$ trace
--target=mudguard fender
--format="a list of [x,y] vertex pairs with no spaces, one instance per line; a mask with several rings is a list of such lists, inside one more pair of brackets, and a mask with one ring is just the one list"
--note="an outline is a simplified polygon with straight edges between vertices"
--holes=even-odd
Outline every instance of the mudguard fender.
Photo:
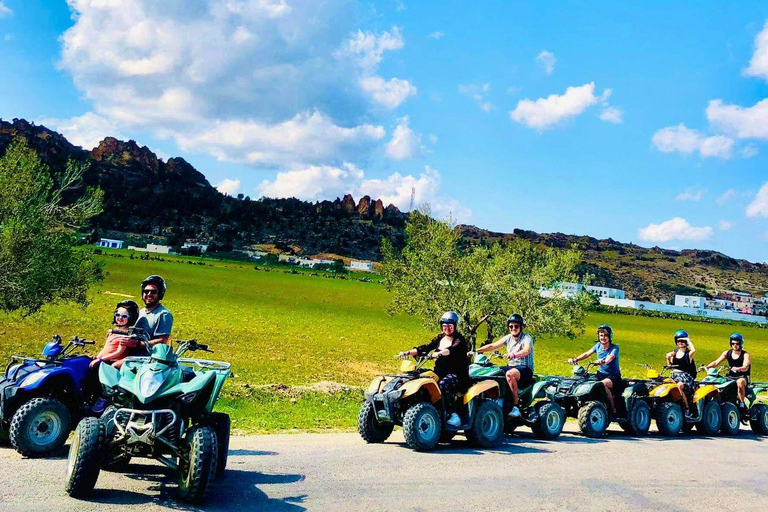
[[532,398],[544,398],[546,395],[546,389],[550,386],[556,383],[556,379],[549,379],[535,382],[532,386]]
[[719,389],[713,385],[706,385],[698,388],[694,393],[693,402],[697,402],[705,398],[712,397],[718,397],[720,393]]
[[621,395],[626,399],[632,398],[634,396],[647,396],[647,390],[646,385],[642,383],[639,383],[626,386]]
[[42,368],[27,375],[18,387],[27,391],[38,389],[43,387],[55,380],[73,388],[77,387],[72,370],[68,368],[55,366],[55,367]]
[[492,398],[498,398],[500,394],[499,385],[495,381],[489,380],[484,380],[470,387],[465,394],[463,398],[464,404],[468,404],[473,399],[478,396],[484,394]]
[[663,398],[668,396],[675,400],[679,400],[681,397],[681,392],[678,387],[676,383],[663,383],[656,387],[651,390],[650,396],[654,398]]
[[403,392],[402,398],[406,398],[415,394],[424,389],[429,393],[431,402],[434,403],[441,399],[441,393],[436,381],[431,378],[419,378],[403,384],[400,388]]
[[380,376],[374,379],[369,386],[366,391],[366,395],[371,395],[380,392],[381,389],[386,382],[387,381],[386,377]]
[[119,383],[121,375],[119,370],[108,364],[99,364],[99,380],[102,385],[107,388],[112,389],[117,387]]

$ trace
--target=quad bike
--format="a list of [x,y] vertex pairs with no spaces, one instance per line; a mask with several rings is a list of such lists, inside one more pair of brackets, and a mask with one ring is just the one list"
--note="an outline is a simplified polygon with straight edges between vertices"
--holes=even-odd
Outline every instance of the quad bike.
[[407,446],[418,451],[432,450],[440,442],[450,441],[459,431],[463,431],[469,441],[481,447],[494,447],[502,442],[504,420],[501,406],[496,400],[500,394],[498,383],[490,379],[480,381],[472,385],[464,394],[460,394],[455,408],[463,423],[456,427],[448,425],[445,400],[437,384],[438,375],[422,366],[432,358],[425,356],[415,361],[405,360],[401,362],[400,373],[376,377],[365,393],[365,399],[358,416],[358,432],[367,443],[382,443],[389,437],[395,425],[402,426]]
[[[561,406],[547,399],[546,390],[557,386],[560,377],[534,376],[533,384],[518,390],[519,406],[521,418],[511,418],[505,415],[505,432],[512,433],[518,426],[525,425],[531,428],[536,437],[547,440],[554,440],[559,436],[565,423],[565,412]],[[477,353],[474,358],[474,363],[469,367],[470,378],[474,381],[492,379],[498,383],[505,406],[503,408],[505,413],[512,408],[511,393],[504,373],[498,365],[491,362],[486,355]],[[497,357],[503,356],[496,350],[491,355]]]
[[[580,429],[586,436],[595,438],[603,436],[611,421],[607,405],[607,388],[589,369],[600,366],[590,361],[586,368],[574,363],[571,378],[561,378],[555,388],[548,388],[547,393],[550,399],[561,406],[566,412],[566,416],[577,418]],[[613,389],[612,396],[616,410],[615,420],[624,431],[636,436],[645,436],[649,430],[651,418],[649,404],[644,396],[645,386],[641,381],[623,381],[620,389]]]
[[707,375],[700,383],[716,386],[720,393],[720,405],[723,419],[721,434],[726,435],[738,435],[740,423],[749,424],[755,434],[763,436],[768,435],[768,405],[758,401],[758,395],[768,390],[768,383],[748,383],[745,398],[745,408],[738,408],[737,381],[724,375],[729,369],[726,365],[710,369],[700,368],[707,371]]
[[87,396],[83,389],[83,383],[91,361],[89,356],[73,352],[95,342],[74,337],[64,347],[60,335],[56,335],[44,347],[41,357],[12,356],[0,382],[0,441],[9,441],[20,454],[27,457],[45,457],[55,452],[63,446],[73,428],[82,417],[89,414],[95,398]]
[[715,385],[706,382],[700,383],[689,400],[690,415],[683,415],[682,400],[682,394],[677,383],[670,378],[663,375],[664,370],[673,370],[678,367],[666,365],[659,374],[648,366],[649,389],[648,394],[658,430],[662,434],[666,436],[675,436],[684,431],[690,431],[694,427],[704,435],[713,436],[718,434],[722,426],[721,397],[720,391]]
[[213,352],[195,340],[181,341],[175,353],[170,345],[161,344],[150,347],[142,330],[132,328],[131,335],[146,344],[150,357],[126,357],[120,370],[102,364],[99,369],[100,381],[111,404],[100,418],[84,418],[78,425],[70,447],[65,488],[70,496],[83,498],[93,490],[102,467],[126,464],[133,457],[145,457],[155,459],[178,473],[178,486],[181,499],[193,503],[201,502],[215,477],[223,475],[226,466],[230,431],[229,415],[212,412],[224,383],[231,372],[229,363],[180,357],[192,351]]

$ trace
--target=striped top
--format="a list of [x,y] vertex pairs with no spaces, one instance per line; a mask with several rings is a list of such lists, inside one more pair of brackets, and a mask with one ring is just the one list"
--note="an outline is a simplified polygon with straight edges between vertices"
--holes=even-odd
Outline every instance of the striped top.
[[528,367],[533,373],[534,369],[534,341],[531,335],[526,333],[521,333],[520,339],[516,341],[515,337],[510,334],[506,335],[500,340],[505,343],[508,353],[519,351],[526,343],[530,343],[530,350],[529,354],[521,358],[509,360],[508,365],[514,367]]

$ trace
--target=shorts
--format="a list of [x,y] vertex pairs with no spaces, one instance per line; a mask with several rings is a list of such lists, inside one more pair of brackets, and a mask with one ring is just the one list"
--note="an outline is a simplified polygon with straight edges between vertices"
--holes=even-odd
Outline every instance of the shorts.
[[747,384],[750,384],[750,376],[748,375],[731,375],[730,373],[726,375],[726,380],[739,381],[737,380],[743,378],[745,379]]
[[690,398],[693,394],[695,389],[695,382],[693,376],[687,372],[681,371],[674,371],[671,375],[672,380],[678,383],[683,383],[684,386],[683,391],[686,396]]
[[611,389],[613,396],[621,392],[622,381],[621,376],[610,375],[606,373],[598,371],[596,374],[596,378],[599,380],[609,379],[613,383],[612,390]]
[[518,370],[520,374],[520,378],[518,381],[518,388],[521,389],[525,388],[531,385],[533,381],[533,372],[530,368],[523,366],[502,366],[501,369],[505,375],[510,370],[514,369]]

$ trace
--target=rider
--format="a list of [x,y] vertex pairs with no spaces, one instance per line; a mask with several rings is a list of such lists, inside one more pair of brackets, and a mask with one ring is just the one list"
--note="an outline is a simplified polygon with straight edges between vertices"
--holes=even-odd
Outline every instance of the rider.
[[727,359],[728,364],[730,368],[727,378],[731,380],[736,380],[737,384],[738,392],[739,407],[745,407],[746,387],[750,380],[751,364],[751,355],[744,350],[744,339],[742,335],[738,333],[734,333],[730,336],[730,340],[731,349],[723,352],[720,357],[705,367],[708,368],[714,368]]
[[683,406],[686,415],[690,417],[689,398],[693,396],[695,385],[695,379],[697,372],[694,357],[696,350],[690,339],[689,334],[684,330],[679,330],[674,333],[674,338],[676,349],[666,354],[667,365],[675,366],[672,371],[671,377],[677,384],[677,386],[681,392]]
[[456,427],[461,426],[461,420],[456,412],[455,403],[457,392],[469,388],[469,360],[467,356],[469,346],[462,334],[458,332],[459,317],[454,311],[448,311],[442,315],[439,321],[442,331],[428,343],[400,353],[398,357],[403,358],[416,355],[424,356],[433,350],[432,357],[436,359],[434,369],[439,378],[438,385],[444,398],[443,402],[446,410],[450,415],[446,423],[451,426]]
[[533,382],[534,362],[534,341],[531,335],[522,331],[525,324],[523,317],[517,313],[508,316],[507,323],[510,333],[495,342],[478,348],[477,352],[481,353],[496,350],[505,344],[507,351],[505,358],[509,359],[509,364],[501,368],[505,373],[506,379],[512,393],[513,401],[513,406],[508,416],[514,418],[522,417],[519,408],[519,389],[528,387]]
[[141,310],[137,321],[135,327],[143,330],[149,337],[149,342],[152,346],[159,343],[168,344],[173,325],[173,317],[169,310],[160,303],[164,297],[166,290],[166,284],[162,277],[155,275],[150,275],[142,281],[141,286],[142,297],[145,307]]
[[612,342],[613,332],[611,327],[605,323],[597,328],[598,341],[590,350],[581,354],[574,358],[568,360],[569,364],[574,364],[583,359],[587,358],[593,354],[597,354],[598,360],[595,362],[600,366],[596,375],[597,379],[602,381],[606,389],[607,401],[613,415],[617,414],[612,393],[620,387],[621,379],[621,375],[619,363],[619,347]]

